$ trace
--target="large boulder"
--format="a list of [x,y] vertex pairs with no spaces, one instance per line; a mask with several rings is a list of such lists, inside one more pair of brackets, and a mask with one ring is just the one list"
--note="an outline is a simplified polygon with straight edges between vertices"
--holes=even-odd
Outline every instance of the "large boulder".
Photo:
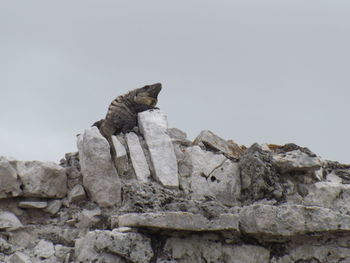
[[83,184],[88,193],[93,201],[97,202],[102,207],[109,207],[121,204],[121,183],[114,165],[111,159],[109,143],[107,141],[100,133],[96,127],[92,127],[86,130],[83,134],[78,137],[77,145],[78,145],[80,159],[81,169],[83,176]]
[[13,197],[19,196],[22,192],[20,188],[21,183],[18,177],[16,169],[11,164],[8,160],[3,157],[0,157],[0,198]]
[[53,162],[29,161],[24,162],[22,161],[17,161],[17,172],[22,183],[23,192],[23,196],[28,197],[56,198],[64,198],[67,194],[67,178],[66,174],[65,169]]
[[179,186],[178,175],[178,169],[176,157],[171,139],[167,133],[168,126],[167,122],[167,118],[165,114],[158,110],[149,110],[138,114],[138,121],[140,129],[144,137],[151,156],[151,158],[155,174],[154,175],[156,180],[160,182],[163,186],[172,188],[176,188]]

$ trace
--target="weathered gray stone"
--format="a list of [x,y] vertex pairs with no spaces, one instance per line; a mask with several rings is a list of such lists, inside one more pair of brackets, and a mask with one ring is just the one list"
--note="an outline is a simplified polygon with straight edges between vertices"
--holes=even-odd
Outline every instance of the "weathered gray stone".
[[120,142],[121,136],[112,136],[113,143],[116,151],[116,159],[115,161],[117,169],[118,175],[122,177],[127,173],[129,169],[129,165],[128,156],[127,152],[123,144]]
[[168,187],[172,187],[177,188],[179,184],[178,175],[178,171],[177,162],[175,154],[173,145],[171,140],[167,133],[168,124],[167,123],[167,118],[165,114],[158,110],[149,110],[138,114],[138,121],[140,129],[144,136],[150,153],[153,166],[154,167],[156,180],[158,180],[163,186]]
[[123,258],[118,255],[112,254],[102,250],[98,250],[95,246],[96,242],[110,243],[108,237],[106,242],[101,241],[101,236],[107,236],[101,231],[91,231],[93,232],[88,232],[85,236],[81,238],[76,240],[75,245],[75,252],[76,262],[81,262],[88,263],[93,262],[116,263],[128,263]]
[[32,248],[35,246],[38,237],[37,234],[32,231],[26,229],[23,229],[12,232],[11,231],[8,241],[10,244],[25,248]]
[[81,228],[87,228],[92,226],[100,221],[100,218],[97,216],[101,215],[101,211],[100,209],[88,210],[84,209],[79,215],[78,218],[78,222],[76,225],[76,227]]
[[65,169],[55,163],[50,162],[31,161],[27,162],[17,161],[17,171],[21,181],[23,185],[23,195],[26,197],[58,198],[63,198],[67,193],[67,177],[65,171]]
[[227,159],[222,165],[214,169],[207,177],[201,176],[195,176],[191,177],[191,185],[192,197],[196,199],[204,199],[207,197],[212,197],[226,205],[234,205],[239,203],[240,193],[241,188],[239,167],[237,163],[234,163]]
[[18,206],[21,208],[38,209],[42,209],[46,208],[48,204],[46,203],[48,202],[42,201],[22,201],[20,202],[19,202]]
[[305,153],[300,150],[295,150],[293,151],[285,152],[274,154],[272,155],[272,159],[274,163],[278,168],[281,172],[285,173],[286,172],[296,172],[305,171],[303,172],[313,171],[317,170],[321,168],[322,163],[319,157],[317,157],[311,156]]
[[306,205],[313,206],[317,206],[329,208],[336,210],[343,213],[347,213],[350,212],[350,184],[345,184],[333,182],[315,182],[317,183],[307,185],[307,195],[301,200],[301,204]]
[[107,231],[95,230],[97,231],[88,232],[86,236],[76,242],[76,254],[78,262],[87,262],[86,260],[90,259],[92,261],[98,258],[97,252],[102,252],[117,255],[121,258],[115,258],[116,262],[126,262],[120,260],[123,258],[131,262],[146,263],[150,262],[150,261],[153,256],[153,252],[150,239],[138,233],[122,233],[115,231]]
[[80,161],[84,187],[93,201],[97,202],[102,207],[109,207],[121,204],[121,183],[115,167],[112,162],[110,152],[110,147],[107,141],[100,133],[96,127],[92,127],[85,130],[84,134],[79,136],[77,142],[79,151]]
[[22,223],[19,220],[13,213],[6,211],[0,211],[0,229],[2,230],[6,230],[11,231],[19,229],[23,227]]
[[104,244],[96,243],[96,248],[101,248],[106,247],[108,251],[119,255],[128,260],[132,262],[146,263],[150,262],[150,261],[153,256],[153,251],[151,245],[151,240],[147,237],[138,233],[122,233],[114,230],[109,233],[110,237],[111,243],[106,246]]
[[62,201],[60,200],[53,200],[49,202],[48,203],[48,204],[46,208],[45,207],[45,211],[53,215],[55,215],[60,209],[62,205]]
[[179,141],[187,141],[187,134],[183,131],[179,130],[181,129],[175,128],[168,128],[167,131],[167,133],[172,140]]
[[[199,262],[213,262],[217,263],[226,262],[223,257],[222,248],[222,244],[219,242],[219,238],[215,235],[209,235],[207,234],[199,236],[193,235],[187,238],[173,237],[166,240],[161,257],[164,261],[160,262],[182,262],[186,263]],[[170,258],[172,261],[165,261]],[[166,255],[164,259],[162,255]]]
[[227,141],[216,135],[212,132],[208,130],[203,130],[197,137],[194,141],[193,143],[197,145],[202,146],[211,150],[213,150],[224,154],[230,157],[233,157],[238,158],[241,153],[236,149],[240,149],[240,147],[231,140],[230,142]]
[[223,252],[225,261],[223,262],[232,263],[269,263],[270,261],[270,251],[262,247],[250,245],[243,245],[241,246],[224,246],[223,248]]
[[250,206],[243,207],[240,213],[240,225],[243,232],[250,234],[275,238],[290,238],[293,236],[302,235],[310,233],[328,233],[340,231],[348,234],[350,230],[350,216],[348,215],[338,213],[326,208],[324,208],[313,206],[291,205],[271,206],[273,205],[252,205]]
[[18,251],[12,255],[9,259],[9,262],[12,263],[32,263],[32,262],[29,256],[19,251]]
[[196,232],[203,231],[223,231],[227,230],[232,231],[239,231],[239,226],[238,225],[239,219],[238,215],[232,214],[222,214],[217,216],[219,217],[210,220],[199,214],[194,214],[186,212],[161,212],[157,213],[148,213],[138,214],[134,213],[130,214],[126,214],[119,216],[112,216],[111,221],[112,227],[138,227],[156,229],[186,231],[192,231]]
[[68,194],[68,199],[69,203],[70,203],[86,199],[86,196],[85,191],[82,185],[78,184],[74,186]]
[[190,166],[190,174],[192,177],[197,176],[201,176],[208,177],[209,174],[214,170],[222,165],[227,159],[224,155],[220,154],[215,154],[211,152],[202,150],[199,146],[194,146],[186,149],[186,153],[187,155],[186,159]]
[[244,203],[248,203],[266,198],[270,199],[273,197],[279,199],[283,196],[283,188],[281,187],[279,175],[278,177],[275,167],[272,163],[272,159],[271,152],[263,150],[263,147],[256,143],[255,143],[248,149],[247,149],[241,157],[239,162],[241,173],[241,179],[242,195],[241,199]]
[[73,252],[73,248],[65,246],[58,244],[56,245],[55,246],[55,255],[58,260],[60,260],[60,262],[70,262],[68,261],[71,255],[74,251]]
[[132,163],[137,179],[141,182],[149,182],[150,180],[150,170],[144,153],[142,148],[138,137],[135,133],[131,132],[127,134],[126,135],[126,140],[128,145],[129,151],[130,156]]
[[3,157],[0,157],[0,198],[13,197],[19,196],[22,192],[20,188],[21,183],[18,177],[16,169],[12,166],[8,160]]
[[214,154],[214,153],[202,150],[199,146],[194,146],[186,149],[186,159],[187,164],[185,165],[188,169],[190,174],[189,176],[182,176],[180,182],[181,186],[192,198],[200,200],[209,197],[214,198],[227,205],[233,205],[239,203],[240,191],[240,173],[238,164],[231,161],[221,154]]
[[6,254],[6,255],[13,254],[15,250],[13,246],[7,242],[4,238],[0,237],[0,252]]
[[34,251],[34,255],[40,258],[44,258],[45,259],[49,258],[55,254],[55,251],[53,243],[45,240],[40,240],[38,244],[35,246]]

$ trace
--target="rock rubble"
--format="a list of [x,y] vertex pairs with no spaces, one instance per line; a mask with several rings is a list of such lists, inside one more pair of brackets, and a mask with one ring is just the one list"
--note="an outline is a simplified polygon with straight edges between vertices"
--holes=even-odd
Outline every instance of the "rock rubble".
[[87,128],[77,139],[78,152],[66,154],[59,165],[51,162],[21,161],[0,156],[0,262],[22,263],[55,262],[186,263],[201,262],[234,263],[279,263],[350,262],[350,165],[324,160],[306,148],[293,144],[280,145],[268,144],[254,144],[248,148],[222,138],[209,131],[202,131],[193,142],[189,141],[185,133],[175,128],[168,128],[166,115],[159,110],[151,110],[138,114],[139,127],[130,133],[112,136],[117,154],[115,160],[111,159],[109,144],[96,127]]

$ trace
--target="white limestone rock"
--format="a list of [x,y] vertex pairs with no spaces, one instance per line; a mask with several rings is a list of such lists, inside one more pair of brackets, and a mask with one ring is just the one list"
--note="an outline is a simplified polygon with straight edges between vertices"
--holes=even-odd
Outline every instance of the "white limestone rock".
[[66,196],[67,192],[67,177],[65,171],[65,169],[53,162],[29,161],[25,162],[21,161],[17,161],[16,164],[17,172],[21,181],[23,185],[23,196],[28,197],[55,198],[62,198]]
[[154,254],[151,245],[151,240],[147,237],[138,233],[123,233],[116,231],[107,231],[97,230],[89,232],[81,239],[77,240],[75,252],[78,262],[87,262],[86,260],[92,260],[88,262],[92,262],[96,259],[100,259],[102,257],[114,258],[115,261],[106,261],[120,263],[128,262],[149,263]]
[[97,209],[92,210],[88,210],[84,209],[79,215],[78,218],[78,222],[76,225],[76,227],[81,228],[87,228],[92,226],[100,221],[99,215],[100,217],[101,213],[101,210],[97,208]]
[[223,262],[232,263],[270,263],[270,251],[262,247],[252,245],[230,246],[227,245],[223,247],[223,252],[225,261]]
[[62,262],[69,262],[70,255],[74,253],[73,248],[64,246],[59,244],[55,245],[55,257]]
[[32,263],[32,261],[30,257],[26,254],[19,251],[15,252],[9,259],[9,263]]
[[187,134],[183,131],[177,128],[168,128],[167,133],[172,140],[174,142],[178,142],[187,144],[191,142],[187,140]]
[[144,136],[148,148],[150,153],[152,162],[155,173],[154,175],[156,180],[160,182],[163,186],[172,188],[176,188],[179,186],[178,173],[178,169],[176,157],[171,139],[167,133],[168,124],[167,123],[167,118],[165,114],[158,110],[149,110],[138,114],[138,120],[139,126],[141,131]]
[[239,146],[232,141],[227,141],[216,135],[212,132],[208,130],[203,130],[196,138],[193,143],[197,145],[205,147],[224,154],[227,156],[237,158],[241,155],[242,151]]
[[32,248],[36,245],[38,236],[34,231],[23,228],[14,232],[11,232],[8,242],[13,245],[25,248]]
[[138,181],[143,182],[149,182],[151,173],[143,150],[138,137],[135,133],[131,132],[127,134],[126,135],[126,140],[128,145],[129,151],[130,156],[135,173],[138,180]]
[[182,174],[180,181],[181,186],[193,199],[202,200],[208,197],[214,198],[226,205],[232,205],[239,204],[239,199],[241,190],[240,173],[238,164],[229,160],[222,154],[215,154],[211,152],[203,150],[198,146],[194,146],[186,149],[186,164],[184,165],[188,170],[189,175]]
[[42,201],[22,201],[18,203],[18,207],[22,208],[37,209],[42,209],[46,208],[48,204],[46,203],[48,202]]
[[186,151],[187,157],[186,157],[188,164],[190,167],[190,174],[187,176],[193,176],[191,177],[200,176],[208,177],[212,171],[221,166],[227,159],[224,155],[220,154],[215,154],[211,152],[202,150],[199,146],[194,146],[186,149]]
[[299,150],[297,150],[275,154],[272,155],[272,159],[274,163],[279,169],[282,173],[289,172],[296,172],[300,171],[309,172],[315,171],[320,169],[322,165],[322,162],[319,157],[315,156],[311,156],[303,152],[298,149]]
[[[111,243],[107,245],[107,251],[117,254],[128,260],[132,262],[146,263],[150,262],[150,261],[153,256],[153,251],[151,245],[151,240],[143,234],[129,232],[125,233],[114,230],[109,233],[111,239]],[[102,248],[106,245],[98,246],[101,244],[96,244],[96,248]]]
[[68,194],[68,199],[69,203],[70,203],[86,199],[86,196],[85,191],[82,185],[78,184],[73,187]]
[[40,240],[38,244],[34,247],[34,255],[39,258],[43,258],[45,259],[49,258],[55,254],[55,249],[53,243],[49,241],[44,240]]
[[0,230],[4,230],[13,231],[22,228],[23,226],[19,219],[12,213],[7,211],[0,211]]
[[127,152],[124,146],[120,141],[121,136],[114,136],[113,134],[112,138],[113,142],[116,152],[116,157],[115,164],[116,162],[117,171],[120,177],[123,177],[128,172],[129,168],[129,160]]
[[23,192],[20,188],[21,183],[18,177],[17,172],[16,170],[6,158],[2,157],[0,157],[0,198],[14,197],[18,196]]
[[196,214],[185,212],[156,212],[152,213],[137,214],[137,213],[126,214],[119,216],[112,216],[111,221],[112,227],[135,227],[165,230],[190,231],[198,232],[202,231],[206,232],[211,231],[222,231],[226,230],[235,232],[239,232],[239,216],[236,214],[222,214],[217,216],[219,217],[209,220],[200,214]]
[[262,237],[268,237],[274,239],[289,239],[294,236],[303,235],[310,233],[335,233],[337,232],[350,233],[350,216],[333,211],[329,209],[315,206],[291,205],[284,205],[278,206],[258,204],[243,207],[240,213],[240,222],[241,230],[248,234],[255,235]]
[[109,143],[107,141],[100,133],[96,127],[92,127],[86,130],[83,134],[78,137],[77,143],[79,151],[81,169],[83,176],[83,184],[92,200],[98,203],[102,207],[109,207],[121,204],[121,183],[114,165],[111,159]]
[[96,242],[109,243],[109,239],[105,242],[101,240],[101,236],[107,236],[101,231],[90,231],[83,237],[75,241],[75,253],[76,262],[93,262],[116,263],[126,263],[128,262],[118,255],[117,255],[103,251],[98,251],[95,246]]
[[50,213],[51,215],[55,215],[60,209],[62,206],[62,201],[60,200],[51,200],[53,201],[49,201],[47,206],[44,211]]
[[[171,237],[166,240],[162,251],[164,251],[160,256],[164,261],[160,262],[169,262],[173,263],[178,262],[188,263],[201,262],[226,262],[223,257],[222,249],[222,245],[219,241],[219,238],[215,235],[206,234],[201,236],[193,235],[187,238],[175,237]],[[165,260],[170,257],[172,261]]]
[[307,195],[302,199],[301,204],[306,205],[313,206],[317,206],[329,208],[343,213],[350,213],[350,184],[344,184],[336,182],[328,182],[322,181],[324,182],[317,182],[313,184],[307,186]]

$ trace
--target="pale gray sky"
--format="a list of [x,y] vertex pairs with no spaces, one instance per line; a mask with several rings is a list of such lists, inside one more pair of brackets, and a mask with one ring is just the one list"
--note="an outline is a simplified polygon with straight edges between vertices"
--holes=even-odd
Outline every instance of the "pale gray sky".
[[307,147],[324,158],[350,163],[350,73],[350,0],[327,0],[274,0],[209,1],[203,0],[149,1],[63,0],[58,1],[36,0],[0,0],[0,155],[11,156],[24,160],[36,159],[58,161],[67,152],[76,151],[75,135],[105,115],[108,105],[116,96],[149,83],[162,82],[164,87],[159,97],[159,106],[168,116],[169,125],[186,131],[192,140],[202,129],[209,129],[220,136],[248,146],[255,142],[282,144],[292,142]]

